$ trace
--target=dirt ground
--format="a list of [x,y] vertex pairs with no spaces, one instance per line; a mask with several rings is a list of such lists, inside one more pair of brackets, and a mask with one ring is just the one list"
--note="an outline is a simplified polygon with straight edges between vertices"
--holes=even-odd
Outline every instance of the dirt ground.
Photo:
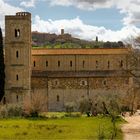
[[129,123],[127,123],[122,126],[122,130],[124,134],[124,140],[140,140],[140,115],[137,115],[129,117],[124,117],[124,119]]

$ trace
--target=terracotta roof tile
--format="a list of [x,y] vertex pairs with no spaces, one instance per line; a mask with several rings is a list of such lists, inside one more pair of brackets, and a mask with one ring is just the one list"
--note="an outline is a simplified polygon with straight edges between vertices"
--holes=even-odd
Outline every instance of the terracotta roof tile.
[[109,49],[111,48],[103,49],[105,48],[97,49],[50,49],[42,48],[38,48],[36,49],[32,49],[32,55],[65,55],[76,54],[74,55],[78,54],[76,55],[85,54],[89,55],[92,54],[127,54],[129,53],[129,49],[127,48],[113,48]]

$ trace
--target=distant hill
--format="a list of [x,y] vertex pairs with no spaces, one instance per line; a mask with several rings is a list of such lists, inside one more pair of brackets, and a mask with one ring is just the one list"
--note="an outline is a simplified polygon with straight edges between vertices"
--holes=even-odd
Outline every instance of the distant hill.
[[95,41],[89,41],[83,40],[76,38],[72,37],[70,34],[66,33],[64,33],[64,29],[62,29],[61,32],[61,34],[59,35],[47,33],[33,32],[32,33],[32,46],[34,47],[38,47],[55,48],[120,48],[125,47],[123,43],[124,42],[118,41],[120,42],[111,42],[107,41],[109,42],[98,41],[98,37],[97,36]]

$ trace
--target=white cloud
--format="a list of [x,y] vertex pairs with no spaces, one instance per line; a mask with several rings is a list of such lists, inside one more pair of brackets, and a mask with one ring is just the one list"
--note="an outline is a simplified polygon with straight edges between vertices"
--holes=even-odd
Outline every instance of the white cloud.
[[108,8],[112,6],[113,4],[113,0],[46,0],[49,1],[52,6],[54,5],[69,6],[74,6],[80,9],[89,10],[94,10],[98,8]]
[[125,13],[125,15],[126,15],[122,21],[123,21],[124,25],[137,24],[139,24],[140,22],[140,7],[139,9],[140,4],[140,0],[46,0],[50,2],[50,5],[55,6],[55,5],[68,6],[72,6],[76,7],[80,9],[87,10],[94,10],[104,8],[108,8],[115,7],[120,10],[120,13]]
[[117,31],[107,30],[106,28],[102,27],[93,26],[85,24],[84,24],[82,20],[77,17],[77,18],[69,20],[64,19],[60,20],[52,20],[50,19],[46,21],[42,20],[39,16],[36,16],[35,19],[34,24],[33,22],[32,29],[33,31],[46,32],[54,33],[58,34],[60,33],[60,29],[63,28],[65,29],[65,32],[72,34],[74,37],[78,37],[82,39],[91,40],[95,40],[95,37],[98,36],[100,40],[107,41],[114,41],[123,40],[127,38],[132,36],[136,36],[140,35],[140,29],[136,27],[131,25],[132,26],[126,26],[122,28],[123,29]]
[[20,0],[23,1],[19,4],[22,6],[27,7],[35,7],[35,5],[37,2],[46,1],[48,3],[52,6],[60,5],[58,6],[73,6],[80,9],[85,10],[94,10],[103,8],[107,8],[116,7],[118,10],[119,8],[120,13],[124,13],[125,15],[125,16],[122,21],[124,25],[140,24],[140,10],[139,6],[140,4],[140,0]]
[[26,7],[35,7],[36,0],[29,0],[31,1],[27,0],[28,1],[25,0],[21,2],[20,5]]
[[3,30],[4,28],[4,21],[5,15],[12,15],[16,13],[17,12],[22,11],[24,10],[18,7],[15,7],[10,5],[3,0],[0,0],[0,25],[2,28]]

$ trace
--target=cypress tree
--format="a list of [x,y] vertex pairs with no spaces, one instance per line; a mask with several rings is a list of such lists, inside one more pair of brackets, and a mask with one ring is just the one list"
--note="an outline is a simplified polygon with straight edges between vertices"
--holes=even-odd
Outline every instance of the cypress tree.
[[4,59],[3,46],[3,42],[2,31],[0,27],[0,100],[1,102],[3,95],[4,97],[4,89],[5,81],[5,77],[4,66],[5,68],[4,63]]

